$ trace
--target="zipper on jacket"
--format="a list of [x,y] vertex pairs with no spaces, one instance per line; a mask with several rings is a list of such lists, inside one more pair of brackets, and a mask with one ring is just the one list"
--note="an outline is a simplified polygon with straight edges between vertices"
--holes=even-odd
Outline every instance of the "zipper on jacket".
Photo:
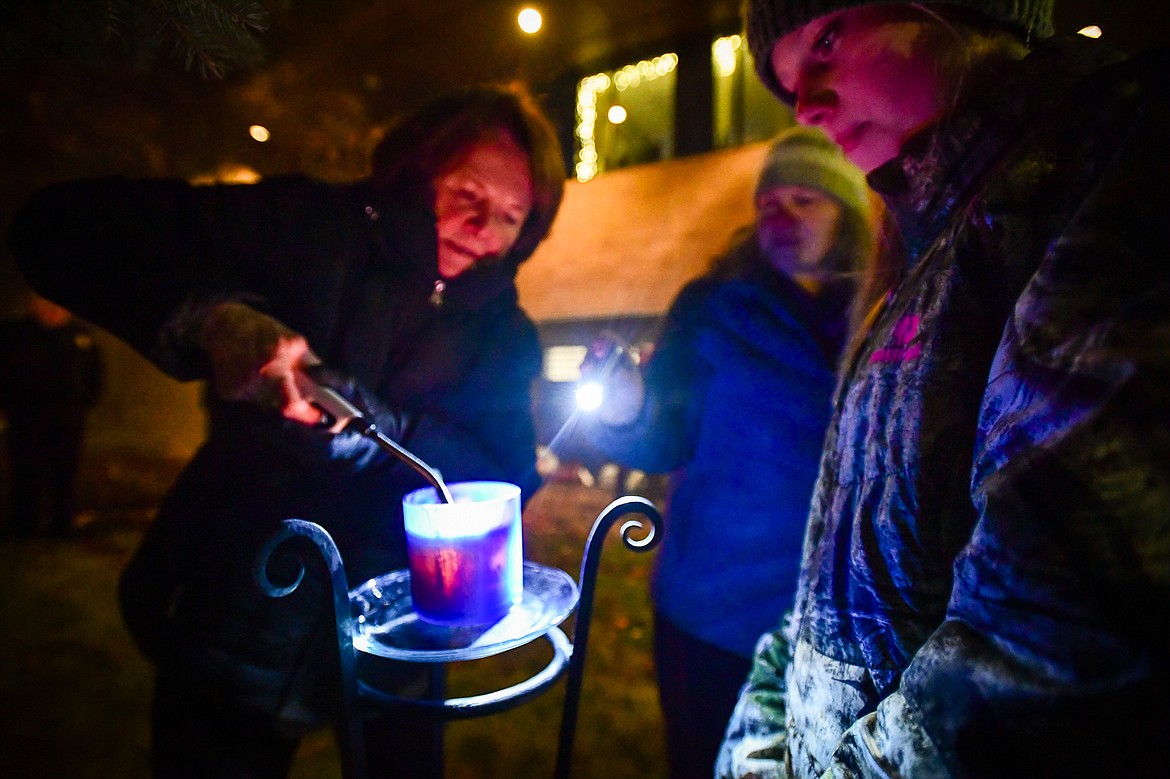
[[[433,283],[432,293],[429,297],[429,303],[433,306],[437,308],[442,306],[444,302],[443,295],[447,285],[443,279],[436,279]],[[380,216],[379,212],[371,205],[365,205],[364,212],[371,221],[377,221]]]

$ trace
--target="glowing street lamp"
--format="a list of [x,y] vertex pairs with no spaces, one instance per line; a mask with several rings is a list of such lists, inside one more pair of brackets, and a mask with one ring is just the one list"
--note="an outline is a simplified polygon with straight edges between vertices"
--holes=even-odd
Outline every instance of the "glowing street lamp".
[[540,30],[542,26],[542,17],[539,11],[534,8],[526,7],[519,12],[517,19],[518,24],[521,30],[529,35],[534,34]]
[[250,136],[255,140],[262,143],[268,141],[270,138],[270,132],[262,125],[255,124],[250,126],[248,131]]

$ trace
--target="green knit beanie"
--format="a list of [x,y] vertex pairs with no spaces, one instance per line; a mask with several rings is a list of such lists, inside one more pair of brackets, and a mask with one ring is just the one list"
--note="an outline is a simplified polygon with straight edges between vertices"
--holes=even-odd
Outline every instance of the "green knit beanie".
[[[848,8],[879,3],[906,3],[908,0],[744,0],[742,11],[750,50],[752,54],[758,76],[765,85],[784,102],[792,105],[795,96],[783,89],[776,80],[771,65],[771,54],[776,42],[790,32],[821,16]],[[1052,18],[1054,0],[919,0],[926,5],[950,5],[981,13],[992,21],[1000,23],[1015,31],[1025,40],[1049,37],[1054,33]]]
[[863,172],[846,158],[840,148],[818,129],[797,125],[776,135],[765,158],[755,191],[756,198],[764,191],[785,184],[799,185],[823,191],[838,200],[845,208],[863,212],[867,207],[867,185]]
[[843,209],[842,217],[857,242],[863,244],[867,242],[870,207],[868,186],[863,172],[846,158],[840,148],[818,129],[796,125],[776,135],[765,158],[755,191],[756,198],[764,191],[785,184],[804,186],[824,192],[839,202]]

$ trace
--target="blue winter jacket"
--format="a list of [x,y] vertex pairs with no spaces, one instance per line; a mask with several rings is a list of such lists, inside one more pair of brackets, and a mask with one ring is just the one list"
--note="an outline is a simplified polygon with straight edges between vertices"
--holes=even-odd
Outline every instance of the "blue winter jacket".
[[618,462],[651,472],[671,472],[664,536],[656,560],[652,589],[655,610],[685,632],[740,656],[749,657],[760,633],[773,628],[792,604],[807,511],[826,426],[851,287],[848,282],[828,286],[816,300],[789,279],[768,268],[752,235],[736,249],[738,265],[753,269],[740,274],[712,273],[691,282],[679,293],[668,312],[663,331],[644,370],[646,400],[639,418],[624,427],[593,427],[594,441]]

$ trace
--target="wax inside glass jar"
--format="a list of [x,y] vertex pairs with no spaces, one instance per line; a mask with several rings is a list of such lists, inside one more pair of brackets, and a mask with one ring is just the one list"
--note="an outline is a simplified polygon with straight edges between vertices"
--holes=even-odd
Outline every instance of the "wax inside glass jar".
[[447,625],[489,624],[500,620],[521,600],[523,592],[523,553],[519,486],[504,482],[479,481],[449,484],[454,503],[442,503],[432,487],[415,490],[404,498],[403,505],[413,606],[420,617],[429,622]]

